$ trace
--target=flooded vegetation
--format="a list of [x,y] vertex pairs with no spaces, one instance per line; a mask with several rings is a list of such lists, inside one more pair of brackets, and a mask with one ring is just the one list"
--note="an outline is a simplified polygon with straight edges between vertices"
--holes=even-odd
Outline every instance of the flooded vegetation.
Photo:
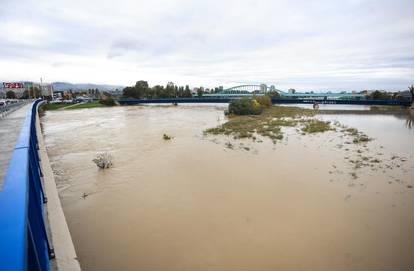
[[[414,235],[414,181],[413,148],[414,130],[410,129],[407,114],[393,113],[376,114],[353,107],[356,112],[344,113],[336,108],[321,106],[320,111],[294,106],[275,106],[265,108],[260,115],[224,116],[225,105],[180,105],[176,106],[142,106],[95,108],[79,110],[47,111],[41,120],[48,150],[65,213],[82,267],[86,270],[411,270],[414,266],[412,255]],[[92,161],[98,153],[110,152],[116,159],[112,168],[101,170]],[[325,114],[324,109],[333,111]]]
[[113,166],[113,158],[111,154],[109,153],[99,153],[96,158],[92,160],[99,168],[104,169],[109,168]]
[[[329,121],[320,120],[314,117],[319,112],[316,110],[306,109],[298,107],[272,106],[267,108],[259,115],[255,115],[239,116],[231,115],[226,123],[214,128],[205,129],[205,134],[214,134],[233,135],[233,139],[242,138],[250,138],[254,141],[260,136],[270,138],[276,144],[278,140],[283,139],[283,133],[282,128],[287,127],[296,127],[296,131],[303,135],[310,133],[320,133],[328,131],[336,131],[347,135],[353,137],[353,143],[358,143],[370,141],[370,138],[363,133],[354,128],[349,128],[341,124],[337,121],[333,124]],[[261,138],[258,142],[263,142]]]

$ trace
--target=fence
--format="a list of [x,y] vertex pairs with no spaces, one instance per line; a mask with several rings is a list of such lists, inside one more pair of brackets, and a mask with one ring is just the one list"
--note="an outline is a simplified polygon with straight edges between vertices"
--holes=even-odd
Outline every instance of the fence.
[[41,101],[37,100],[33,102],[28,111],[13,153],[4,181],[2,190],[0,190],[0,270],[50,270],[49,259],[54,258],[54,253],[49,243],[45,225],[44,203],[48,202],[43,192],[41,177],[43,176],[39,162],[38,148],[36,130],[36,123],[37,107]]
[[26,100],[19,100],[18,102],[9,104],[1,104],[6,102],[0,102],[0,119],[5,117],[12,112],[18,109],[24,105],[28,103],[28,101]]

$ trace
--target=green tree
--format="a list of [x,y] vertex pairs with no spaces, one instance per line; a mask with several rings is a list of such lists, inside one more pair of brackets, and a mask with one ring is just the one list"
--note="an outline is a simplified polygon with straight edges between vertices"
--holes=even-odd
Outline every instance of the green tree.
[[[162,98],[185,97],[193,97],[189,85],[183,86],[177,86],[172,82],[168,82],[166,86],[156,85],[150,88],[148,85],[147,81],[137,81],[135,86],[129,87],[124,87],[122,97],[141,98]],[[202,92],[202,87],[201,90]]]
[[261,114],[263,110],[263,106],[258,103],[255,99],[249,98],[242,98],[240,99],[236,99],[231,101],[228,108],[230,114],[239,115],[259,115]]
[[178,86],[174,86],[174,96],[172,97],[178,97],[179,95]]
[[276,90],[272,90],[270,91],[266,94],[270,97],[280,97],[280,96],[279,92],[275,91]]
[[198,90],[197,88],[197,95],[198,97],[202,97],[203,95],[203,91],[200,87]]
[[180,97],[184,97],[184,88],[185,87],[182,86],[178,87],[178,91],[177,96]]
[[265,95],[261,96],[257,96],[253,98],[261,105],[265,107],[269,107],[272,106],[272,102],[270,97],[268,95]]
[[184,97],[192,97],[192,94],[190,89],[188,85],[186,85],[185,88],[184,93]]
[[10,90],[6,92],[6,98],[9,99],[15,99],[16,97],[16,96],[15,92],[14,92]]
[[139,98],[139,96],[137,92],[135,87],[125,87],[123,90],[123,97],[132,98]]
[[166,87],[165,89],[166,93],[166,97],[175,97],[175,86],[173,82],[168,82]]
[[377,90],[375,91],[370,95],[372,99],[389,99],[393,97],[384,91],[381,91]]
[[139,98],[146,97],[148,94],[149,86],[147,81],[139,80],[141,81],[137,81],[135,85],[136,92],[136,96],[138,96],[134,98]]
[[152,87],[152,91],[154,99],[155,98],[166,98],[164,86],[158,85],[154,85],[156,86]]
[[25,90],[22,95],[21,99],[28,99],[31,97],[29,95],[29,91],[27,90]]
[[28,90],[29,90],[29,95],[30,97],[37,98],[41,96],[41,89],[35,86],[30,86]]
[[107,93],[102,95],[100,101],[99,99],[99,103],[100,103],[104,105],[111,106],[115,106],[116,104],[116,103],[111,94]]

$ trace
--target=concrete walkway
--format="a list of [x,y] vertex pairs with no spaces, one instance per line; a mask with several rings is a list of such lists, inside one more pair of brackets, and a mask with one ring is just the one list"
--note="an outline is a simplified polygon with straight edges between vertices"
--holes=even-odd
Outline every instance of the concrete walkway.
[[30,107],[30,103],[25,105],[21,108],[11,113],[7,116],[3,118],[0,118],[0,192],[3,185],[3,180],[5,175],[7,171],[8,165],[15,147],[16,142],[20,133],[21,128],[25,119],[27,111]]

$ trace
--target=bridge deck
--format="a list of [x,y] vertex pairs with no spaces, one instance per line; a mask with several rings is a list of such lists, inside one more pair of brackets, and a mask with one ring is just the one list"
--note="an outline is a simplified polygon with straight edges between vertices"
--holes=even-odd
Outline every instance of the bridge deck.
[[9,163],[9,161],[15,148],[15,145],[24,121],[28,110],[31,104],[26,104],[9,115],[3,118],[0,118],[0,191],[2,190],[3,180],[7,170]]
[[[315,102],[323,104],[333,104],[366,105],[390,105],[409,106],[412,102],[409,100],[384,100],[362,99],[334,99],[312,98],[305,99],[301,98],[294,99],[292,98],[287,98],[280,97],[276,98],[272,98],[272,104],[312,104]],[[226,97],[215,97],[207,96],[205,97],[179,98],[162,98],[140,99],[127,98],[118,100],[121,105],[148,104],[155,103],[153,104],[172,103],[230,103],[233,99],[242,98],[237,96],[233,97],[228,96]]]

